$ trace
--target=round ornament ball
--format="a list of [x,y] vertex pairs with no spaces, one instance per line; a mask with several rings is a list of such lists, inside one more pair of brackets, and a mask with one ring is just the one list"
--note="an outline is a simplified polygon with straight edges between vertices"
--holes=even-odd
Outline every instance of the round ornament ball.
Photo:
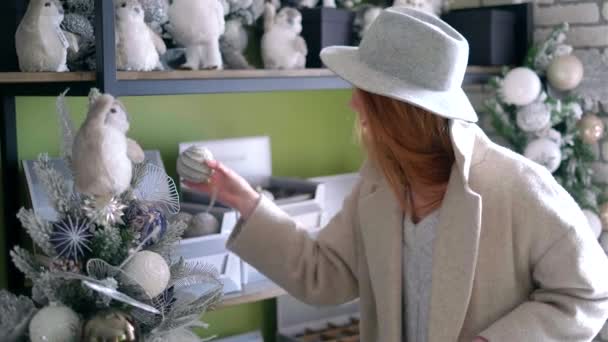
[[605,126],[603,121],[599,117],[594,114],[586,114],[579,122],[579,130],[582,139],[585,143],[590,144],[594,144],[598,142],[604,135]]
[[558,169],[561,163],[562,156],[560,146],[554,141],[547,138],[540,138],[529,143],[524,150],[524,156],[529,159],[539,164],[544,166],[552,173]]
[[554,58],[547,70],[547,78],[551,86],[558,90],[565,91],[571,90],[577,87],[584,77],[584,67],[580,60],[575,55],[565,55]]
[[85,322],[83,329],[83,335],[82,342],[114,341],[133,342],[140,341],[140,331],[138,326],[131,316],[121,311],[115,310],[110,310],[98,313]]
[[213,215],[209,213],[205,212],[201,212],[193,217],[188,229],[184,233],[184,238],[191,238],[209,235],[216,234],[220,233],[220,224],[217,218]]
[[79,341],[81,329],[79,316],[73,310],[66,306],[52,304],[45,307],[36,313],[30,322],[29,327],[29,334],[31,342],[75,342]]
[[516,121],[519,128],[526,132],[538,132],[550,126],[551,114],[550,110],[546,104],[540,101],[536,101],[528,105],[519,108],[517,111]]
[[584,209],[583,212],[586,217],[590,227],[596,239],[599,238],[602,231],[602,223],[600,218],[597,214],[592,211],[588,209]]
[[146,202],[139,201],[132,204],[127,208],[124,218],[129,228],[138,235],[138,239],[140,243],[146,240],[145,246],[148,246],[158,242],[165,233],[167,229],[167,219],[160,209]]
[[525,67],[517,67],[508,72],[503,80],[500,92],[503,100],[506,103],[521,106],[529,105],[537,99],[541,91],[542,87],[540,79],[534,71]]
[[214,171],[206,165],[206,161],[214,160],[213,154],[205,147],[198,145],[193,145],[180,154],[177,163],[177,173],[186,180],[196,183],[206,183]]
[[170,279],[170,268],[162,256],[154,252],[148,251],[141,251],[136,253],[124,268],[124,272],[128,275],[142,287],[151,298],[154,298],[163,292],[166,288]]

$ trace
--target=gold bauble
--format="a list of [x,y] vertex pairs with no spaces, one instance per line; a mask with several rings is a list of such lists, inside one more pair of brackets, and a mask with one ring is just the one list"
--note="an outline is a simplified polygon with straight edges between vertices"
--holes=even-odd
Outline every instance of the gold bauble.
[[576,88],[581,82],[584,76],[584,68],[582,63],[575,55],[565,55],[557,57],[552,61],[547,70],[547,78],[552,87],[561,91],[568,91]]
[[594,114],[586,114],[579,122],[579,128],[582,140],[588,144],[594,144],[598,142],[604,135],[604,131],[605,127],[603,121],[599,117]]
[[82,342],[137,342],[141,341],[139,328],[131,316],[119,310],[108,310],[97,314],[88,320],[83,327],[83,331]]

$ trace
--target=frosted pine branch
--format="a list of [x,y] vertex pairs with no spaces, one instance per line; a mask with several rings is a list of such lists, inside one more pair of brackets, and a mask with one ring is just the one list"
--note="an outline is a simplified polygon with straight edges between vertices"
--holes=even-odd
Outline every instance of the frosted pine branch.
[[35,281],[39,277],[42,267],[35,260],[31,253],[24,249],[18,246],[16,246],[10,253],[13,262],[17,269],[19,269],[27,278]]
[[72,195],[65,180],[59,172],[51,166],[49,158],[47,154],[41,154],[34,166],[35,171],[45,188],[47,195],[57,212],[64,215],[70,211],[70,207]]
[[55,249],[50,241],[50,237],[52,233],[52,225],[41,219],[30,209],[26,209],[22,208],[18,213],[17,216],[23,226],[26,230],[28,234],[37,246],[48,256],[52,257],[56,255]]

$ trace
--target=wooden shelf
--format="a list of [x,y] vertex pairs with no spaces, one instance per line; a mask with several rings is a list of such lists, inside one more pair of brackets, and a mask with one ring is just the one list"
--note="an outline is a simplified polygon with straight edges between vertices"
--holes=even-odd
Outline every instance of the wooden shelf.
[[249,284],[243,286],[243,290],[239,292],[229,294],[224,297],[222,303],[215,310],[220,310],[229,307],[244,304],[256,302],[281,296],[286,294],[287,292],[269,280],[265,280]]
[[209,79],[228,79],[251,78],[283,78],[287,77],[291,78],[310,77],[330,77],[336,75],[328,69],[310,69],[288,70],[274,70],[252,69],[250,70],[222,70],[192,71],[185,70],[169,71],[135,72],[117,72],[118,80],[173,80],[196,79],[200,80]]
[[29,83],[42,83],[65,82],[82,82],[95,81],[95,72],[0,72],[0,84]]

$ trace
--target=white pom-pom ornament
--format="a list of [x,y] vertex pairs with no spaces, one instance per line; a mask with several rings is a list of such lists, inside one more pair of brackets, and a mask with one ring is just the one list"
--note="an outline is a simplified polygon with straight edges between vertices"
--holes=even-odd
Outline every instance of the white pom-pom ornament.
[[598,215],[592,211],[584,208],[583,212],[586,217],[590,227],[593,233],[596,238],[599,238],[602,232],[602,224],[601,220]]
[[575,55],[566,55],[557,57],[552,61],[547,70],[547,78],[552,87],[562,91],[572,90],[578,86],[584,77],[584,68],[582,63]]
[[136,253],[124,268],[124,272],[141,286],[152,299],[162,293],[167,287],[170,277],[170,269],[163,257],[155,252],[147,251],[141,251]]
[[561,153],[560,146],[554,141],[547,138],[541,138],[533,141],[526,146],[524,153],[525,157],[539,164],[544,166],[552,173],[558,169],[561,163],[562,154]]
[[203,212],[194,216],[188,228],[184,233],[184,238],[190,238],[204,236],[214,234],[218,234],[220,231],[220,224],[216,217],[211,214],[207,212]]
[[205,162],[209,160],[214,160],[212,153],[207,148],[197,145],[193,145],[183,152],[180,155],[177,162],[177,173],[183,178],[189,181],[197,183],[204,183],[211,177],[213,170],[208,167]]
[[80,320],[77,314],[71,309],[66,306],[52,304],[37,312],[32,319],[29,325],[29,334],[31,342],[75,342],[79,341],[81,328],[80,324]]
[[550,109],[548,107],[543,101],[536,101],[518,109],[516,119],[518,127],[524,131],[529,133],[536,132],[546,129],[550,125],[551,115]]
[[504,102],[510,104],[520,106],[524,106],[532,103],[540,94],[542,87],[541,82],[537,74],[529,68],[523,67],[518,67],[508,72],[502,82],[500,93]]

